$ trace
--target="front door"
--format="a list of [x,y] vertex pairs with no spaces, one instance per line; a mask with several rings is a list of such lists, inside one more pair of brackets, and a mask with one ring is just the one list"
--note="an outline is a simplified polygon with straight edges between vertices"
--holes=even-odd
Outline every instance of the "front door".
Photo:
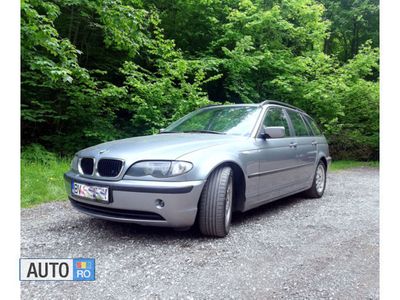
[[297,179],[293,175],[293,166],[297,165],[296,150],[296,140],[290,127],[287,114],[282,108],[271,106],[267,111],[263,123],[263,127],[274,126],[283,126],[285,129],[285,137],[281,138],[269,138],[265,139],[257,138],[255,142],[259,152],[259,172],[256,174],[259,179],[259,187],[258,189],[259,195],[257,203],[266,202],[290,192],[292,188],[292,183]]

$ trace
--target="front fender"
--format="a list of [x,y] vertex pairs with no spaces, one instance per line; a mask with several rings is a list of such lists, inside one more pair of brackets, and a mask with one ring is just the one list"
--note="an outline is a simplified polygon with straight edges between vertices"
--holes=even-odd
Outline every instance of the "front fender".
[[178,159],[194,162],[194,168],[192,171],[194,176],[200,180],[204,180],[208,178],[208,177],[215,169],[224,164],[234,164],[238,166],[242,171],[245,175],[247,177],[243,163],[240,159],[238,154],[229,153],[225,153],[221,152],[223,153],[203,154],[199,153],[195,155],[191,154],[191,155],[181,157]]

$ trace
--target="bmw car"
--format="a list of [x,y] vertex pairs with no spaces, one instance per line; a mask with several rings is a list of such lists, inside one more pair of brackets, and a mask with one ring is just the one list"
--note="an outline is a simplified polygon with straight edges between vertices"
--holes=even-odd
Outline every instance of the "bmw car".
[[72,206],[81,212],[94,217],[113,221],[186,229],[196,224],[204,236],[223,237],[229,233],[233,211],[244,212],[283,197],[302,192],[309,197],[318,198],[323,196],[326,184],[326,173],[331,160],[327,141],[313,119],[306,113],[298,108],[281,102],[268,100],[258,104],[215,105],[205,107],[190,113],[156,134],[130,138],[103,143],[77,152],[71,163],[71,168],[64,176],[66,189]]

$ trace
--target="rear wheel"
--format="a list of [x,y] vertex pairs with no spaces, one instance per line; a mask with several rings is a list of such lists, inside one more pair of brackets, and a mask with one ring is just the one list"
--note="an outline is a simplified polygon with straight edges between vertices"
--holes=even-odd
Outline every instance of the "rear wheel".
[[213,172],[209,177],[205,185],[201,195],[198,215],[199,227],[202,234],[215,237],[225,237],[229,232],[232,214],[233,190],[233,170],[229,167],[220,167]]
[[326,168],[325,164],[321,161],[320,161],[316,169],[313,181],[313,184],[311,188],[305,192],[307,196],[311,197],[312,198],[320,198],[324,194],[326,183]]

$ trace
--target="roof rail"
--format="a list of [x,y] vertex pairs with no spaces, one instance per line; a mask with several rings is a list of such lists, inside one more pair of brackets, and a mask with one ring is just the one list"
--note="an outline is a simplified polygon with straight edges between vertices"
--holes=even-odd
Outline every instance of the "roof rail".
[[304,111],[299,108],[284,102],[273,100],[266,100],[262,102],[261,101],[260,106],[262,106],[268,104],[275,104],[291,108],[299,111],[304,112]]

